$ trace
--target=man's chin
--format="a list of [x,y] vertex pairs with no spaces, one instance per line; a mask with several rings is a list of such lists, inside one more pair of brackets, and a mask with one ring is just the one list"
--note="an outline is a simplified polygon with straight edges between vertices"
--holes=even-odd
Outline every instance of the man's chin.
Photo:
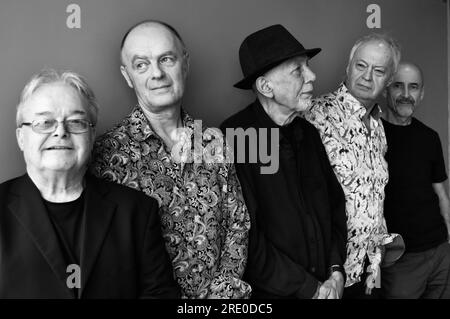
[[312,104],[312,99],[308,99],[304,100],[301,100],[298,105],[296,109],[297,112],[303,112],[307,111],[311,108]]
[[403,117],[407,117],[412,116],[412,115],[414,112],[414,106],[412,105],[400,105],[396,107],[396,112]]

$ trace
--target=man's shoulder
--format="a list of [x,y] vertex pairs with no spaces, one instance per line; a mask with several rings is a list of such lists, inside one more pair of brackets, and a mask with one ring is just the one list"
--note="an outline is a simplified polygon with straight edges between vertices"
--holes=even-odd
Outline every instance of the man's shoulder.
[[252,112],[253,103],[250,104],[250,105],[238,112],[227,118],[220,126],[221,129],[224,130],[227,128],[235,128],[239,127],[246,128],[254,126],[255,120],[253,110]]
[[326,115],[332,112],[335,113],[337,110],[337,106],[341,104],[343,102],[338,95],[337,96],[335,92],[331,92],[319,96],[313,99],[312,101],[312,105],[309,111],[312,114],[317,113],[321,114]]
[[122,139],[125,137],[130,135],[129,128],[127,122],[127,118],[129,117],[126,117],[114,125],[96,138],[96,143],[100,143],[105,141],[109,139]]
[[8,194],[9,194],[11,190],[15,188],[16,186],[20,185],[20,183],[25,177],[25,175],[23,175],[5,181],[1,183],[0,184],[0,197],[4,197]]
[[424,131],[430,133],[436,133],[436,131],[426,124],[415,117],[412,118],[412,123],[414,124],[416,128]]
[[300,117],[299,116],[298,121],[302,129],[303,130],[304,130],[306,134],[319,134],[317,129],[314,125],[304,118]]
[[124,185],[118,184],[118,183],[99,178],[93,175],[88,173],[86,176],[89,186],[94,188],[105,196],[111,201],[119,205],[133,204],[134,203],[140,205],[157,205],[157,201],[153,198],[148,196],[143,192]]
[[338,102],[340,95],[338,92],[339,91],[333,91],[325,93],[324,93],[320,95],[312,100],[318,103],[338,103]]
[[333,125],[334,122],[339,121],[345,116],[343,107],[340,106],[341,102],[335,92],[330,92],[332,93],[327,93],[313,99],[312,104],[309,110],[304,114],[304,118],[311,123],[317,128],[321,128],[325,126]]
[[416,118],[414,116],[412,120],[413,121],[412,124],[413,124],[415,129],[421,134],[427,137],[432,138],[438,138],[439,140],[439,134],[435,130]]

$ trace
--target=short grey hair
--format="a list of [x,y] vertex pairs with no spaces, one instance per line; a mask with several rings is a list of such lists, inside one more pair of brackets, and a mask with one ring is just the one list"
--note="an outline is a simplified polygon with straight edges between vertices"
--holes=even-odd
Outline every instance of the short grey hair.
[[394,76],[397,71],[401,58],[401,48],[397,41],[389,35],[380,33],[373,33],[362,37],[357,40],[353,46],[350,52],[347,68],[349,67],[353,59],[355,53],[359,47],[366,43],[374,41],[383,42],[387,44],[391,51],[391,69],[390,80]]
[[94,93],[82,76],[72,71],[58,71],[54,69],[44,69],[32,76],[25,86],[20,95],[19,102],[17,106],[16,117],[16,124],[18,128],[22,121],[22,111],[23,105],[33,94],[37,90],[42,86],[54,83],[64,83],[74,88],[82,99],[86,102],[88,115],[92,124],[96,125],[98,113],[98,105]]

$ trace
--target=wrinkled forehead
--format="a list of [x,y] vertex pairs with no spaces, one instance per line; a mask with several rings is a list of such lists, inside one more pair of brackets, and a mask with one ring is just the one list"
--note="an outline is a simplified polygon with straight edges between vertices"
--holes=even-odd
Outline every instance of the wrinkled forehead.
[[274,73],[280,71],[284,71],[297,68],[297,67],[308,63],[309,58],[305,55],[299,55],[286,60],[275,66],[266,73]]
[[393,59],[392,51],[387,43],[383,41],[377,40],[372,40],[367,42],[360,45],[355,52],[353,59],[353,61],[361,60],[382,66],[386,67],[390,66]]
[[177,54],[182,55],[183,50],[182,45],[178,38],[166,27],[155,23],[139,26],[130,32],[125,41],[121,53],[123,61],[130,61],[135,55],[151,57],[157,56],[164,53],[169,52],[177,53]]
[[67,84],[59,82],[52,83],[43,85],[34,91],[29,98],[25,101],[22,111],[23,115],[28,114],[34,115],[45,114],[49,115],[51,114],[55,115],[88,114],[87,103],[79,94],[76,89]]

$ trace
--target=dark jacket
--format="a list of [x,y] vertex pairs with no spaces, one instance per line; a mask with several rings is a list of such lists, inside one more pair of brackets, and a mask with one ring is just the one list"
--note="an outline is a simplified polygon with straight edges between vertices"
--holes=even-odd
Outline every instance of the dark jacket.
[[[136,298],[140,297],[159,298],[179,298],[179,289],[174,280],[172,268],[161,235],[157,202],[144,194],[126,187],[103,181],[87,175],[84,193],[84,232],[81,255],[81,286],[77,297],[86,298]],[[74,298],[76,294],[68,288],[66,281],[73,271],[66,272],[67,266],[56,234],[49,218],[39,191],[27,174],[0,184],[0,298]]]
[[[315,128],[305,120],[297,118],[285,128],[278,127],[265,112],[259,102],[255,101],[245,109],[226,120],[221,127],[224,132],[226,128],[256,128],[279,129],[279,170],[274,174],[261,174],[260,168],[267,165],[260,162],[259,154],[257,163],[236,163],[237,171],[251,219],[248,262],[244,277],[253,287],[253,297],[262,298],[311,298],[317,289],[318,281],[325,281],[329,275],[328,270],[331,265],[343,265],[346,255],[346,240],[347,236],[344,194],[330,165],[319,135]],[[259,131],[258,146],[265,136]],[[267,142],[270,146],[270,134]],[[288,138],[287,132],[291,132]]]

